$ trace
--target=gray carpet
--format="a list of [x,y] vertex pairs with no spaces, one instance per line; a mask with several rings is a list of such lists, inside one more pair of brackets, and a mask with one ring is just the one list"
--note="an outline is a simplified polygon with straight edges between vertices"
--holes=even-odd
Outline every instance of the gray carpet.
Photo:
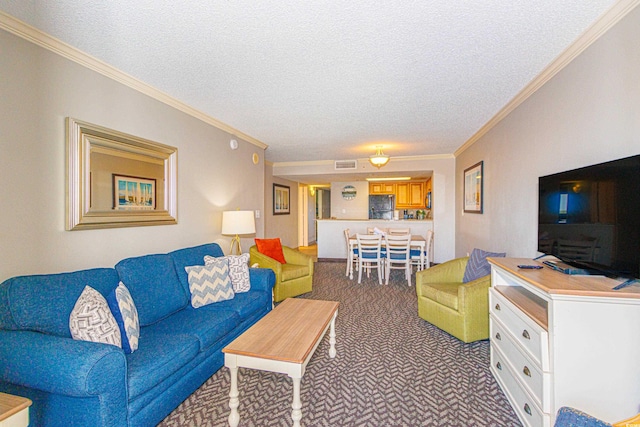
[[[390,284],[380,286],[374,276],[360,284],[345,277],[343,263],[318,262],[316,266],[313,292],[302,297],[308,298],[340,301],[336,326],[337,340],[335,360],[328,357],[328,333],[321,343],[307,367],[301,386],[302,426],[342,426],[349,427],[380,426],[521,426],[516,416],[489,370],[489,342],[463,343],[418,317],[414,274],[412,287],[408,287],[401,271],[392,271]],[[240,407],[240,426],[291,426],[292,380],[284,375],[240,368],[239,373]],[[229,372],[223,367],[159,425],[164,427],[187,426],[226,426],[228,414]]]

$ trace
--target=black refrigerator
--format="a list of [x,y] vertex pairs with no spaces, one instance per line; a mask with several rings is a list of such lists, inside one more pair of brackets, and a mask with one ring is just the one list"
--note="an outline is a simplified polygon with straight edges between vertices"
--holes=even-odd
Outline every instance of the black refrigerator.
[[369,195],[369,219],[381,219],[392,220],[395,206],[395,195]]

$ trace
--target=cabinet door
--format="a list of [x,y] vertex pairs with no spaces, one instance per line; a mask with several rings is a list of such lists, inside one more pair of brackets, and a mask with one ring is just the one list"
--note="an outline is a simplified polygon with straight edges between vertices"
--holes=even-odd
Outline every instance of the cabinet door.
[[409,184],[409,193],[410,203],[411,207],[420,208],[424,207],[424,182],[413,182]]
[[370,183],[370,188],[369,190],[370,194],[376,195],[383,194],[394,194],[395,192],[395,184],[391,183]]
[[409,183],[396,183],[396,208],[406,208],[410,207],[410,198]]

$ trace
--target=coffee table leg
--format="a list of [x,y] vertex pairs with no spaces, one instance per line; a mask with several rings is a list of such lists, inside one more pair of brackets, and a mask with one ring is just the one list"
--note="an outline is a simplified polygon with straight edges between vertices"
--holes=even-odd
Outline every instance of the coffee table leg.
[[229,425],[232,427],[237,427],[240,419],[238,410],[239,402],[239,394],[237,382],[238,372],[238,367],[229,367],[231,380],[230,390],[229,397],[230,397],[229,406],[231,410],[229,417]]
[[300,397],[300,390],[301,378],[296,378],[292,377],[293,385],[293,392],[292,413],[293,427],[300,427],[300,421],[302,417],[302,413],[301,409],[302,405]]
[[331,358],[335,358],[336,354],[335,343],[336,343],[335,322],[337,315],[337,310],[336,310],[331,321],[330,326],[330,341],[329,339],[330,345],[329,354]]

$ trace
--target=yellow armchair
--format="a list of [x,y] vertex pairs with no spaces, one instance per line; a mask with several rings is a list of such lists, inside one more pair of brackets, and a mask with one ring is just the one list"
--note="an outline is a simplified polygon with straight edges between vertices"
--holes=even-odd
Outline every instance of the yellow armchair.
[[418,300],[418,314],[423,319],[466,343],[489,338],[489,314],[488,291],[491,282],[490,275],[485,276],[467,283],[462,282],[469,257],[465,257],[449,261],[418,272],[416,276],[416,289]]
[[276,277],[276,281],[273,289],[275,302],[279,302],[287,298],[296,296],[313,291],[312,286],[314,267],[313,258],[300,252],[285,246],[282,246],[284,256],[286,263],[282,264],[274,259],[260,253],[255,245],[250,248],[250,265],[258,264],[262,268],[269,268],[273,270]]

